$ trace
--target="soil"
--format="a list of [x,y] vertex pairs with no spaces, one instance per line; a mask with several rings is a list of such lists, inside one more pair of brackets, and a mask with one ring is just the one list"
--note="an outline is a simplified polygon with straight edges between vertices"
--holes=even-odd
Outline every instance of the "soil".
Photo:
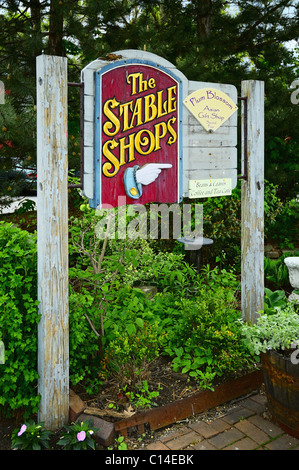
[[[75,390],[85,402],[90,406],[96,406],[105,409],[110,405],[110,409],[122,412],[137,401],[136,393],[138,394],[138,387],[141,385],[142,381],[146,381],[149,387],[149,393],[157,390],[160,394],[151,401],[151,406],[162,406],[168,403],[182,398],[198,391],[198,383],[190,379],[187,374],[177,373],[173,371],[169,360],[162,356],[154,360],[150,364],[137,379],[134,384],[130,379],[123,378],[124,376],[116,376],[104,382],[99,392],[91,398],[83,394],[79,390]],[[133,405],[134,409],[140,408],[137,406]],[[144,392],[145,397],[150,395]]]
[[[138,393],[138,388],[127,381],[126,384],[115,378],[105,381],[97,393],[91,396],[85,393],[83,388],[77,387],[74,390],[86,404],[92,415],[97,414],[106,421],[115,422],[121,419],[126,419],[137,411],[143,411],[152,407],[159,406],[163,406],[179,399],[188,397],[199,391],[198,383],[191,379],[187,374],[177,373],[172,370],[171,365],[167,359],[163,357],[159,357],[151,363],[149,367],[144,373],[140,380],[146,380],[149,386],[149,392],[158,391],[159,395],[151,400],[151,404],[146,407],[135,406],[137,401],[136,392]],[[22,413],[18,413],[12,418],[0,418],[0,450],[11,450],[11,435],[14,429],[19,429],[24,422]],[[55,444],[59,438],[60,430],[58,430],[53,437],[51,441],[51,450],[63,450]],[[129,444],[130,448],[134,448],[140,441],[140,435],[131,434]],[[208,414],[213,417],[221,408],[225,408],[229,405],[226,404],[221,407],[217,407],[217,410],[209,410]],[[142,439],[146,442],[152,438],[151,434],[148,429]],[[123,390],[134,393],[135,398],[132,402]],[[226,377],[220,382],[219,380],[212,385],[215,386],[227,380],[231,380],[237,376],[232,377]],[[239,377],[249,371],[241,371]],[[37,418],[32,415],[32,419],[37,423]],[[92,413],[95,409],[96,413]]]

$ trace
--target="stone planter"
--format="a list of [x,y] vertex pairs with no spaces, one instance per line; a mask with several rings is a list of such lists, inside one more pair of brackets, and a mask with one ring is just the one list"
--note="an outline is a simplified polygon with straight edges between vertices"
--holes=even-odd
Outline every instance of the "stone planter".
[[[284,261],[288,269],[289,275],[289,279],[290,283],[294,290],[299,289],[299,257],[288,257],[283,260]],[[289,300],[294,300],[299,303],[299,295],[293,292],[289,297]]]
[[265,353],[261,354],[261,360],[268,405],[268,408],[273,420],[283,429],[292,436],[299,438],[299,365],[293,363],[289,358],[285,357],[273,350],[270,350]]

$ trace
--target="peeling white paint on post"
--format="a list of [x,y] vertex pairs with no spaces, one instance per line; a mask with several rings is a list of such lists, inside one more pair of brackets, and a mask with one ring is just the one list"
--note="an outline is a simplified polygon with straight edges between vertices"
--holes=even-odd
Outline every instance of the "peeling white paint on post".
[[[243,81],[241,91],[243,97],[247,97],[247,180],[242,180],[242,188],[241,195],[242,199],[241,208],[241,219],[242,223],[241,236],[241,252],[242,256],[241,265],[241,293],[242,315],[245,321],[255,323],[257,319],[259,310],[263,310],[264,306],[264,82],[256,81]],[[245,158],[246,147],[244,143],[245,136],[243,131],[242,140],[242,166],[244,175],[245,163]],[[242,129],[244,129],[244,105],[242,108]]]
[[38,388],[41,398],[39,413],[39,420],[45,423],[46,429],[54,430],[67,423],[69,414],[69,337],[68,314],[68,212],[67,179],[68,170],[67,147],[67,59],[60,57],[43,55],[38,57],[36,62],[37,68],[37,232],[38,254],[38,296],[41,319],[38,326],[38,371],[39,377]]

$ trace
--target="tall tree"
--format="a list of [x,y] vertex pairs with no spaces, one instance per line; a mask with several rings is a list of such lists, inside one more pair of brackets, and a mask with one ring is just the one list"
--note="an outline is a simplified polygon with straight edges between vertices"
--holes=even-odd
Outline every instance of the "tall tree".
[[[0,0],[0,78],[10,92],[6,105],[0,108],[0,143],[8,154],[34,154],[35,58],[42,53],[68,56],[70,81],[79,81],[80,69],[87,63],[117,49],[145,49],[169,59],[192,80],[232,83],[239,87],[241,80],[248,78],[264,80],[266,85],[266,126],[267,144],[277,137],[283,142],[286,137],[291,137],[292,147],[288,146],[287,160],[295,165],[297,142],[296,131],[299,123],[298,108],[290,103],[290,84],[298,75],[298,58],[285,47],[289,40],[298,40],[299,0],[84,0]],[[78,136],[78,97],[70,89],[69,130],[71,135]],[[273,149],[266,154],[270,164],[277,153]],[[272,175],[273,181],[279,181],[278,174],[274,164]],[[72,149],[69,154],[78,160],[77,150]],[[289,171],[287,178],[292,178],[293,171]],[[7,141],[13,141],[13,147],[7,145]]]

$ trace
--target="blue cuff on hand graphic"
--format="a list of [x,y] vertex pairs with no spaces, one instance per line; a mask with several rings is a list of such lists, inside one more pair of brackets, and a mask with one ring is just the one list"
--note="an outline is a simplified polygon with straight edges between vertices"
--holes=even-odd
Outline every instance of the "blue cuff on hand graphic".
[[151,163],[143,165],[141,168],[137,165],[126,169],[124,175],[124,185],[127,196],[133,199],[137,199],[141,197],[143,192],[142,186],[150,184],[156,180],[163,169],[171,168],[173,164],[161,163]]
[[137,184],[136,175],[136,171],[140,168],[137,164],[133,167],[125,169],[124,178],[124,185],[127,196],[134,199],[138,199],[142,194],[142,184],[138,183]]

